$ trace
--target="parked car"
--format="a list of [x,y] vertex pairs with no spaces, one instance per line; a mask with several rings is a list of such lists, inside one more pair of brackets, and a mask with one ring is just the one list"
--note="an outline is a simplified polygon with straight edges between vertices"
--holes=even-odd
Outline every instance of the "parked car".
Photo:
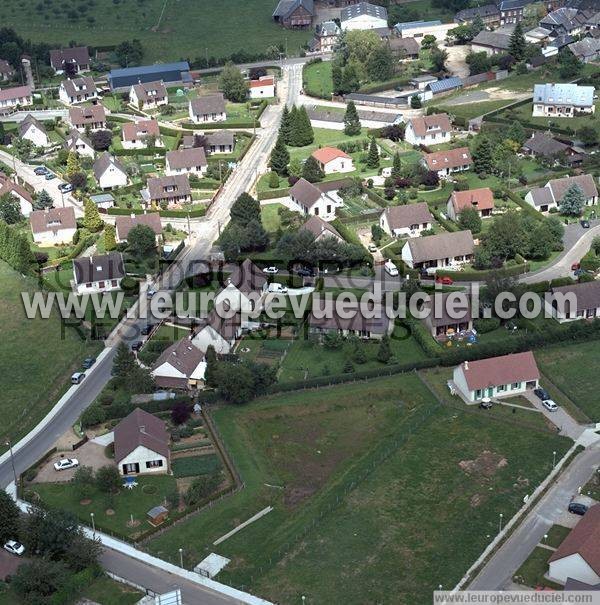
[[92,367],[96,361],[96,358],[92,357],[88,357],[86,358],[85,358],[82,364],[82,368],[88,369]]
[[153,298],[156,294],[156,290],[153,288],[149,288],[146,294],[148,299],[149,299]]
[[542,404],[548,411],[553,412],[558,410],[558,405],[551,399],[547,399],[542,401]]
[[584,504],[577,502],[571,502],[568,507],[568,512],[582,516],[588,511],[588,507]]
[[143,344],[143,342],[141,341],[137,341],[131,345],[131,350],[134,351],[139,351],[141,348]]
[[580,225],[585,229],[591,228],[590,227],[590,223],[588,220],[584,219],[583,218],[580,222]]
[[77,459],[73,458],[73,459],[66,458],[58,461],[54,463],[54,467],[56,471],[60,471],[78,467],[79,463]]
[[263,270],[264,273],[269,274],[275,274],[279,271],[277,267],[273,266],[268,266],[270,267],[265,267]]
[[19,556],[23,555],[25,548],[22,544],[14,540],[9,540],[4,544],[3,548],[10,553]]
[[550,396],[548,392],[544,389],[540,387],[538,387],[533,391],[536,396],[541,400],[549,400]]
[[268,291],[269,293],[273,293],[284,294],[288,292],[288,288],[285,286],[279,283],[271,283],[268,287]]
[[451,277],[447,276],[442,276],[444,277],[437,277],[435,281],[439,284],[446,285],[452,285],[453,281]]
[[384,265],[385,272],[389,274],[390,276],[395,277],[399,275],[399,272],[397,266],[390,260],[388,260]]
[[39,166],[34,169],[34,173],[39,176],[44,175],[48,172],[48,169],[44,166]]
[[65,183],[58,185],[58,189],[63,193],[67,193],[73,191],[73,185],[69,183]]
[[83,372],[75,372],[71,377],[71,383],[76,385],[81,383],[85,377],[87,375]]
[[149,335],[153,328],[153,325],[149,324],[145,326],[144,326],[141,331],[141,334],[145,336]]
[[486,398],[487,399],[484,399],[480,402],[479,407],[482,409],[491,409],[493,404],[492,405],[492,401]]
[[303,267],[298,267],[294,269],[294,271],[298,276],[305,277],[311,277],[315,274],[312,268],[301,266]]
[[580,263],[574,263],[571,265],[571,269],[572,271],[576,271],[580,269]]
[[46,172],[45,175],[45,180],[52,180],[56,178],[56,176],[54,173],[50,172]]
[[368,251],[372,253],[377,251],[378,248],[377,248],[376,244],[372,243],[371,242],[368,246]]

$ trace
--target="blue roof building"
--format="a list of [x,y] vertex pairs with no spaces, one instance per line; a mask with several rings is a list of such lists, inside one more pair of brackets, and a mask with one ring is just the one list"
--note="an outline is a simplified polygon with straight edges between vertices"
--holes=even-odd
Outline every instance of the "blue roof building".
[[546,84],[535,84],[533,98],[534,108],[534,116],[535,114],[535,105],[538,104],[556,106],[567,106],[579,109],[584,109],[593,110],[595,88],[592,86],[580,86],[576,84],[562,83],[548,83]]
[[460,88],[463,86],[463,82],[461,78],[457,77],[448,78],[429,83],[427,87],[434,95]]
[[108,76],[108,80],[111,90],[125,90],[130,88],[133,84],[161,81],[168,85],[192,83],[192,78],[190,74],[190,68],[188,62],[177,62],[166,64],[158,64],[143,66],[118,69],[111,70]]

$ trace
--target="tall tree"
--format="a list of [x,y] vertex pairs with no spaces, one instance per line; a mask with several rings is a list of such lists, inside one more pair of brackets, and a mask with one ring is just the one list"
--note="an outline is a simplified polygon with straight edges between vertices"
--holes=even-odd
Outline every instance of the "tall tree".
[[292,131],[292,124],[290,112],[288,106],[284,105],[279,131],[279,135],[283,140],[285,144],[289,144],[290,142]]
[[23,217],[20,210],[20,205],[18,199],[10,193],[6,193],[0,197],[0,220],[1,220],[10,225],[17,223],[22,220]]
[[3,490],[0,490],[0,541],[4,544],[7,540],[19,538],[18,537],[20,512],[14,500],[8,493]]
[[281,176],[285,176],[287,172],[287,168],[290,160],[290,155],[287,149],[282,132],[278,137],[275,145],[272,150],[269,163],[270,168],[276,173]]
[[312,144],[314,140],[314,133],[305,105],[298,108],[295,125],[296,134],[295,135],[295,146],[301,147]]
[[104,245],[106,252],[110,251],[115,250],[116,246],[116,231],[115,226],[111,224],[107,224],[105,228],[104,235]]
[[509,53],[516,61],[520,61],[525,58],[527,44],[525,39],[521,22],[518,22],[515,27],[511,35],[509,43]]
[[349,136],[355,136],[361,134],[361,124],[356,107],[353,101],[349,101],[347,105],[344,117],[344,133]]
[[232,63],[234,62],[229,62],[224,66],[219,79],[219,85],[225,97],[232,102],[243,102],[246,100],[248,92],[248,86],[239,68]]
[[84,212],[83,225],[89,231],[93,233],[100,231],[104,224],[100,216],[97,206],[88,197],[84,201]]
[[367,168],[374,169],[379,167],[380,161],[378,148],[374,137],[372,137],[370,142],[367,159]]
[[391,172],[391,176],[394,178],[400,178],[402,173],[401,168],[401,160],[400,156],[398,152],[395,152],[393,159],[393,163]]
[[206,365],[207,363],[205,374],[205,385],[211,388],[216,388],[218,385],[218,381],[217,377],[218,373],[217,366],[218,362],[216,352],[213,346],[209,345],[206,350],[205,357]]
[[381,42],[370,54],[367,63],[367,71],[369,78],[373,81],[382,81],[389,80],[394,75],[394,62],[390,47],[385,42]]
[[261,216],[260,202],[247,193],[242,193],[236,200],[232,206],[230,211],[231,221],[242,226],[246,226],[252,220],[260,220]]
[[334,94],[341,94],[343,91],[343,71],[341,65],[337,61],[333,61],[332,66],[332,89]]
[[76,152],[71,151],[68,156],[67,161],[66,171],[68,176],[77,173],[81,171],[81,167],[78,156]]
[[131,253],[139,258],[146,257],[155,253],[156,249],[156,233],[147,225],[138,224],[130,230],[127,236],[128,249]]
[[482,220],[479,214],[475,208],[470,207],[466,207],[459,213],[458,218],[458,222],[462,230],[470,230],[474,234],[481,232]]
[[125,343],[121,342],[118,346],[113,362],[112,370],[111,372],[114,377],[120,380],[127,380],[127,378],[134,370],[137,365],[133,354]]
[[344,68],[343,73],[341,92],[345,94],[354,92],[358,90],[360,86],[360,81],[358,73],[354,64],[352,62]]
[[316,159],[312,155],[307,158],[304,164],[302,171],[302,177],[308,181],[312,183],[317,182],[323,179],[325,175]]
[[42,209],[49,208],[53,206],[54,202],[52,198],[48,192],[44,188],[37,196],[37,198],[34,203],[34,209]]
[[493,170],[493,160],[492,162],[493,146],[489,138],[484,137],[474,151],[473,156],[475,171],[481,174],[490,174]]
[[585,195],[581,188],[577,184],[573,184],[566,191],[560,203],[560,212],[565,215],[580,216],[585,206]]

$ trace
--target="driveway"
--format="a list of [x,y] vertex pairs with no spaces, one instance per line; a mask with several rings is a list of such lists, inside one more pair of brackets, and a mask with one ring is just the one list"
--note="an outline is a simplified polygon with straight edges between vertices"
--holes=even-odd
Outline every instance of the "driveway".
[[466,57],[469,52],[470,48],[468,45],[447,46],[443,44],[440,44],[440,48],[444,50],[448,53],[448,57],[445,63],[446,69],[454,76],[462,78],[469,76],[469,67],[466,63]]
[[19,566],[29,561],[26,559],[13,555],[2,549],[0,552],[0,580],[4,580],[8,576],[13,576],[16,572]]
[[96,470],[104,466],[114,464],[114,460],[106,457],[105,452],[105,446],[90,441],[85,444],[76,450],[71,452],[58,452],[47,461],[38,472],[35,482],[39,483],[62,482],[67,482],[71,480],[75,473],[76,469],[71,469],[60,471],[56,471],[52,465],[61,458],[76,458],[79,462],[80,466],[89,466]]
[[527,391],[522,395],[534,405],[534,407],[544,414],[544,416],[560,430],[560,435],[568,437],[576,441],[586,429],[581,426],[567,413],[563,407],[559,407],[557,411],[551,412],[544,407],[540,399],[532,391]]

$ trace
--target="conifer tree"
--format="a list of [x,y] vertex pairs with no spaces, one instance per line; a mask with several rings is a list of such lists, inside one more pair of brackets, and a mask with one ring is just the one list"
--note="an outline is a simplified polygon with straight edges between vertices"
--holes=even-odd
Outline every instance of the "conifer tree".
[[291,115],[287,105],[285,105],[283,111],[279,131],[279,135],[283,140],[285,144],[290,144],[291,134],[292,132]]
[[290,160],[290,156],[283,138],[283,134],[281,132],[271,153],[269,165],[272,170],[281,176],[285,176],[287,172],[287,167]]
[[367,167],[371,169],[379,168],[379,153],[376,142],[374,136],[370,142],[368,154],[367,159]]
[[101,231],[103,226],[103,222],[99,214],[97,206],[87,197],[84,201],[84,214],[83,223],[85,228],[89,231],[93,233]]
[[394,155],[393,160],[393,164],[391,172],[391,176],[394,178],[400,178],[401,176],[401,161],[400,156],[398,152],[397,151]]
[[349,136],[355,136],[360,134],[361,130],[361,125],[357,110],[355,105],[353,101],[350,101],[347,106],[344,118],[344,133]]
[[323,179],[324,173],[320,167],[316,159],[311,155],[307,159],[304,164],[302,171],[302,177],[308,181],[312,183],[317,182]]
[[104,247],[107,252],[115,250],[116,246],[116,231],[115,226],[111,224],[107,224],[105,228],[104,235]]

